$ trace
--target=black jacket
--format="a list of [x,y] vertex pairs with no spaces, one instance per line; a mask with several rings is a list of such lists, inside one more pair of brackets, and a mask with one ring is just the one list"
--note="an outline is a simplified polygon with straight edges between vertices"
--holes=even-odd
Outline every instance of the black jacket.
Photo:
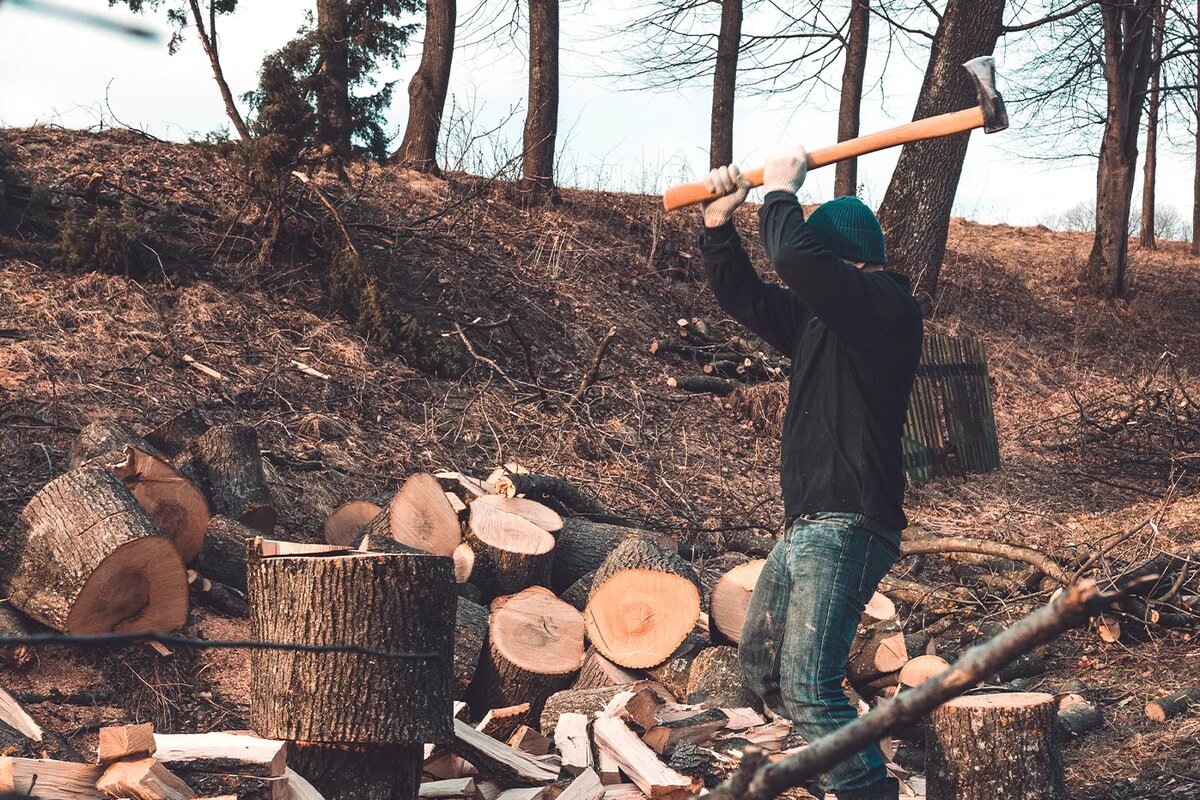
[[906,527],[901,436],[922,342],[922,315],[906,277],[887,271],[865,272],[833,255],[805,226],[803,212],[794,194],[773,191],[766,196],[760,212],[760,235],[769,260],[787,288],[765,283],[754,270],[732,224],[706,230],[700,239],[709,283],[724,310],[792,360],[788,407],[783,429],[781,479],[786,516],[817,512],[859,512],[897,530]]

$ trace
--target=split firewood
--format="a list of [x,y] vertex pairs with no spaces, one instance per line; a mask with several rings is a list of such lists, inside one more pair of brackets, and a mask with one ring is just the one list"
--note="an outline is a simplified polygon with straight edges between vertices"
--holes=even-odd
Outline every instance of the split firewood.
[[1147,717],[1151,720],[1157,722],[1162,722],[1189,712],[1195,708],[1200,708],[1200,686],[1187,688],[1164,697],[1146,703],[1144,710]]
[[247,599],[243,593],[224,584],[215,582],[196,571],[190,569],[186,572],[192,601],[230,617],[241,618],[248,615]]
[[153,756],[175,772],[185,776],[195,773],[224,773],[273,778],[284,776],[287,763],[287,741],[223,732],[210,732],[201,734],[153,734],[154,748]]
[[439,482],[435,477],[424,473],[419,473],[410,477],[395,494],[379,514],[364,526],[361,531],[375,535],[389,536],[402,544],[439,556],[450,556],[462,540],[462,531],[458,516],[447,500]]
[[[607,703],[602,713],[632,722],[644,731],[654,727],[662,722],[660,715],[663,706],[670,701],[663,696],[662,687],[646,681],[640,681],[628,690],[620,692]],[[683,714],[673,718],[678,720],[691,714]]]
[[666,700],[671,696],[660,686],[651,680],[641,680],[630,684],[607,686],[588,689],[569,689],[557,692],[547,699],[540,716],[540,726],[542,731],[550,731],[554,729],[560,714],[567,713],[579,713],[591,717],[604,711],[608,704],[618,695],[625,692],[635,694],[645,686],[653,687]]
[[682,742],[694,744],[702,744],[711,740],[716,732],[723,729],[728,721],[728,717],[717,708],[709,708],[686,717],[661,723],[645,730],[642,739],[651,749],[660,754],[669,754],[675,746]]
[[118,423],[107,421],[94,421],[83,429],[72,453],[72,468],[86,465],[110,470],[123,481],[163,534],[174,544],[185,564],[195,560],[200,551],[210,514],[209,503],[199,488],[172,465],[167,457],[142,438]]
[[[318,790],[302,776],[290,768],[286,768],[282,789],[286,800],[325,800]],[[213,798],[213,800],[219,800],[219,798]]]
[[454,678],[454,698],[461,698],[467,691],[478,669],[484,645],[487,640],[489,623],[489,613],[486,608],[462,597],[458,597],[456,609],[453,664]]
[[733,743],[737,742],[737,749],[742,749],[748,745],[753,745],[771,752],[783,749],[792,731],[792,723],[786,719],[776,719],[764,724],[718,736],[715,748],[728,750]]
[[1068,737],[1077,737],[1101,727],[1105,721],[1102,712],[1091,702],[1079,695],[1067,695],[1060,699],[1057,716],[1057,730]]
[[512,747],[534,756],[542,756],[548,754],[553,746],[553,742],[541,732],[526,725],[519,725],[508,738],[507,744]]
[[643,670],[647,676],[664,686],[675,699],[686,703],[688,694],[688,682],[692,665],[697,655],[708,646],[708,641],[702,636],[690,633],[685,639],[672,653],[669,657],[660,664]]
[[572,781],[562,793],[558,796],[558,800],[600,800],[605,797],[605,790],[601,778],[594,769],[587,769]]
[[695,744],[684,742],[673,748],[667,763],[669,767],[683,774],[702,781],[705,786],[714,786],[727,779],[736,767],[738,762],[735,758]]
[[526,519],[541,528],[551,533],[561,530],[564,524],[563,518],[551,509],[536,501],[518,497],[511,498],[496,494],[479,497],[475,502],[492,507],[499,511],[515,514]]
[[175,458],[195,439],[209,430],[211,426],[198,409],[192,408],[180,413],[146,434],[145,440],[169,458]]
[[444,491],[452,492],[458,495],[468,506],[476,498],[490,494],[497,493],[491,483],[457,472],[445,471],[434,473],[434,477],[438,480]]
[[470,505],[468,529],[465,540],[475,552],[473,579],[484,591],[496,594],[511,594],[535,585],[545,585],[549,582],[551,563],[554,555],[555,539],[550,533],[525,518],[477,502]]
[[369,552],[399,554],[418,554],[426,552],[399,542],[389,536],[376,534],[364,529],[358,535],[353,543],[353,549],[362,552]]
[[461,584],[467,583],[473,574],[475,562],[475,552],[467,542],[461,542],[452,553],[454,564],[454,571],[456,583]]
[[448,502],[450,503],[451,507],[459,517],[460,522],[465,522],[468,509],[468,505],[456,494],[448,491],[444,493]]
[[748,607],[757,581],[766,559],[755,559],[733,567],[716,582],[710,594],[710,630],[715,638],[734,644],[738,643]]
[[152,723],[144,723],[136,725],[104,726],[99,732],[97,763],[104,766],[120,759],[131,757],[145,758],[154,755],[156,748]]
[[[22,637],[30,635],[28,628],[22,617],[6,603],[0,601],[0,636],[7,637]],[[8,645],[0,648],[0,659],[11,668],[18,670],[24,670],[31,666],[34,660],[35,653],[32,647],[24,645]]]
[[597,649],[613,662],[628,668],[652,667],[667,659],[684,640],[700,616],[700,584],[691,567],[676,554],[642,538],[633,538],[621,543],[606,559],[596,573],[584,616],[589,638]]
[[14,608],[56,630],[73,633],[145,630],[168,632],[180,628],[186,622],[188,589],[183,563],[175,547],[163,536],[118,476],[104,470],[85,468],[71,471],[50,482],[33,497],[19,515],[6,540],[0,563],[0,589]]
[[106,800],[108,796],[95,786],[105,768],[95,765],[51,760],[0,756],[0,791],[14,792],[21,797],[59,798],[67,798],[71,800]]
[[210,519],[206,530],[202,549],[196,563],[197,570],[206,576],[242,592],[246,591],[246,555],[248,544],[260,535],[259,531],[231,518],[215,514]]
[[562,760],[562,768],[568,775],[578,775],[594,766],[592,744],[589,734],[589,717],[584,714],[568,712],[558,716],[554,729],[554,742]]
[[462,798],[469,800],[476,800],[479,796],[474,777],[465,777],[452,779],[421,783],[418,792],[418,797],[424,800],[448,800]]
[[127,760],[108,765],[95,787],[110,797],[137,800],[188,800],[197,797],[193,789],[154,758],[144,758],[136,760]]
[[220,425],[212,428],[189,443],[176,460],[178,469],[204,491],[212,512],[234,519],[264,534],[270,535],[276,523],[276,511],[264,474],[257,432],[253,427],[239,425]]
[[449,750],[440,747],[426,746],[432,749],[430,755],[425,757],[422,768],[423,774],[436,780],[451,780],[466,777],[473,777],[478,776],[478,770],[464,759]]
[[[872,684],[882,678],[896,672],[909,660],[904,637],[894,603],[883,594],[876,592],[867,605],[859,625],[857,634],[852,644],[846,670],[847,678],[861,693],[871,694]],[[889,680],[890,684],[895,684],[895,680]]]
[[576,517],[563,518],[562,528],[556,538],[556,549],[551,578],[551,586],[560,593],[589,573],[595,572],[619,545],[631,538],[647,538],[668,550],[672,549],[667,538],[649,531],[596,522]]
[[357,554],[356,549],[339,546],[315,543],[294,542],[283,540],[267,539],[256,535],[248,544],[248,551],[253,552],[264,558],[278,557],[353,555]]
[[620,770],[620,766],[608,751],[593,748],[596,762],[595,769],[599,776],[601,782],[606,788],[606,798],[608,795],[607,788],[621,783],[623,779]]
[[949,661],[936,655],[920,655],[905,663],[899,671],[898,678],[899,685],[912,687],[920,684],[940,674],[949,668]]
[[1057,705],[1053,695],[1041,693],[1006,693],[956,697],[932,712],[927,740],[927,796],[932,800],[992,800],[1003,795],[1030,798],[1064,798],[1061,758],[1055,739]]
[[558,775],[558,769],[548,766],[534,757],[484,735],[460,720],[454,720],[454,740],[449,746],[453,751],[477,767],[481,772],[509,786],[540,786],[554,781]]
[[472,704],[477,710],[514,705],[520,702],[530,702],[533,718],[538,718],[548,697],[572,683],[583,661],[584,625],[580,614],[543,587],[535,586],[514,595],[499,598],[492,604],[488,635],[488,645],[469,693]]
[[659,760],[657,756],[628,726],[624,721],[614,717],[600,716],[593,724],[593,733],[597,747],[607,751],[620,766],[621,770],[648,796],[665,800],[681,800],[692,797],[700,788],[701,782],[675,771]]
[[714,708],[727,707],[746,707],[761,709],[762,701],[749,687],[739,662],[736,648],[725,646],[706,648],[697,654],[690,666],[686,701],[691,704],[703,704]]
[[669,377],[667,381],[669,387],[692,393],[708,393],[721,396],[730,394],[738,388],[739,384],[735,381],[725,378],[709,375],[692,375],[690,376]]
[[377,505],[368,501],[351,501],[340,506],[326,518],[324,525],[324,535],[327,542],[334,545],[351,545],[364,527],[381,513],[382,509]]
[[499,740],[507,741],[516,729],[532,719],[530,703],[526,702],[502,708],[495,708],[489,709],[475,726],[480,732]]
[[546,800],[548,792],[547,787],[523,787],[504,790],[498,794],[495,800]]
[[631,672],[613,663],[592,646],[585,653],[584,663],[572,688],[577,689],[586,689],[632,683],[638,680],[638,676]]

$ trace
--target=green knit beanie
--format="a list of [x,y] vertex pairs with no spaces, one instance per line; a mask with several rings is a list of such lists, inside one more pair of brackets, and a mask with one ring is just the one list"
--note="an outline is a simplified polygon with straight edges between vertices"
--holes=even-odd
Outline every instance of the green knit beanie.
[[844,196],[822,204],[808,218],[806,225],[831,251],[844,260],[881,264],[887,263],[883,231],[877,217],[864,203],[854,196]]

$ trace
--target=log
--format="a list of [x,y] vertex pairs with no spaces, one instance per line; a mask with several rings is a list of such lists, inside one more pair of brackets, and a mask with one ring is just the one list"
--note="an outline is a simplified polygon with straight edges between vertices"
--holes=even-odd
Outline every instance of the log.
[[563,518],[561,529],[556,536],[556,551],[551,577],[551,585],[559,594],[589,573],[596,571],[617,546],[628,539],[641,537],[655,541],[667,549],[662,536],[648,531],[616,525],[602,523],[576,517]]
[[174,544],[185,564],[191,563],[199,555],[210,513],[209,505],[201,490],[171,465],[169,458],[144,439],[121,425],[110,421],[95,421],[83,429],[72,453],[72,469],[85,465],[112,470],[123,481],[163,534]]
[[178,458],[175,465],[204,491],[213,514],[219,514],[236,520],[268,536],[273,531],[276,521],[276,512],[263,470],[257,432],[253,427],[240,425],[218,425],[191,441]]
[[526,786],[539,786],[554,781],[558,775],[558,770],[545,764],[531,756],[493,739],[477,731],[465,722],[454,720],[454,739],[448,746],[454,752],[474,765],[484,774],[495,779],[503,785],[515,787]]
[[293,769],[302,776],[328,800],[413,800],[419,791],[422,757],[422,744],[369,745],[363,744],[316,744],[305,742],[294,742],[290,759]]
[[[387,554],[264,556],[262,539],[253,544],[248,572],[252,638],[260,641],[365,647],[388,653],[430,654],[412,658],[382,658],[364,653],[254,650],[251,659],[251,726],[267,738],[334,744],[393,745],[446,741],[450,735],[452,641],[456,607],[451,559],[427,554]],[[296,769],[324,792],[328,788],[301,769]],[[329,763],[344,760],[342,752],[329,755]],[[324,756],[318,754],[313,759],[323,765]],[[413,766],[419,777],[420,757]]]
[[468,582],[473,574],[475,562],[475,552],[467,542],[461,542],[452,553],[454,564],[455,581],[459,584],[464,584]]
[[374,503],[367,501],[351,501],[340,506],[326,518],[324,525],[324,534],[326,542],[335,545],[350,545],[354,543],[363,527],[379,515],[382,509]]
[[851,684],[862,693],[870,695],[872,684],[882,678],[898,671],[909,659],[904,635],[892,601],[877,591],[865,609],[852,645],[846,667],[846,675]]
[[287,764],[287,741],[223,732],[210,732],[201,734],[153,734],[154,756],[173,771],[186,776],[196,773],[224,773],[266,778],[284,777]]
[[639,739],[621,719],[601,716],[595,722],[593,728],[596,746],[609,753],[619,765],[621,770],[649,797],[665,800],[681,800],[692,797],[700,788],[701,782],[677,772],[659,760],[656,754]]
[[572,689],[587,689],[633,683],[638,680],[638,676],[611,662],[593,647],[586,651],[583,665]]
[[221,515],[215,515],[210,518],[205,534],[203,545],[195,566],[198,571],[212,579],[243,592],[247,590],[246,571],[246,556],[248,544],[259,535],[258,531],[232,518]]
[[949,662],[936,655],[920,655],[905,663],[899,671],[898,683],[903,686],[917,686],[949,669]]
[[1008,693],[976,695],[954,698],[931,713],[927,740],[927,797],[931,800],[993,800],[1000,797],[1016,800],[1058,800],[1065,797],[1061,757],[1055,738],[1057,705],[1052,695],[1041,693]]
[[587,769],[574,779],[559,796],[557,800],[601,800],[605,795],[605,789],[600,777],[594,769]]
[[541,732],[526,725],[519,725],[506,742],[509,746],[534,756],[543,756],[549,753],[553,745],[553,741]]
[[716,708],[709,708],[686,717],[660,723],[645,730],[642,739],[656,753],[669,755],[675,746],[683,742],[694,744],[702,744],[711,740],[717,731],[723,729],[728,721],[727,714]]
[[506,471],[492,483],[496,493],[506,497],[526,496],[536,498],[550,498],[576,514],[601,522],[617,522],[615,516],[593,498],[565,479],[560,477],[535,473]]
[[1091,702],[1077,695],[1069,695],[1060,700],[1057,716],[1057,729],[1064,738],[1078,737],[1097,729],[1103,725],[1104,719],[1102,712]]
[[482,733],[496,739],[506,741],[516,729],[534,718],[531,713],[531,705],[526,702],[507,707],[488,709],[479,722],[475,727]]
[[517,594],[499,598],[492,604],[487,646],[468,696],[477,711],[529,702],[533,719],[538,718],[548,697],[572,684],[582,664],[584,629],[582,615],[542,587],[531,587]]
[[754,589],[766,559],[756,559],[733,567],[718,580],[711,591],[709,612],[710,628],[715,640],[719,639],[734,644],[740,641],[741,630]]
[[[591,572],[583,576],[561,593],[561,599],[582,613],[586,610],[587,601],[590,594],[595,573]],[[557,562],[557,553],[555,559]]]
[[461,522],[447,499],[438,479],[425,473],[419,473],[408,478],[379,514],[362,529],[374,534],[389,536],[402,544],[440,556],[450,556],[462,540]]
[[169,458],[174,458],[184,451],[191,442],[209,430],[211,426],[198,409],[192,408],[180,413],[146,434],[145,439]]
[[476,553],[472,579],[485,593],[500,594],[513,594],[534,585],[547,585],[556,542],[551,534],[524,518],[483,504],[472,503],[470,507],[469,524],[465,540]]
[[134,800],[188,800],[197,796],[186,783],[155,759],[147,758],[123,761],[109,765],[96,783],[96,788],[111,797],[130,798]]
[[454,675],[454,687],[453,698],[458,699],[465,695],[478,669],[482,652],[488,635],[489,613],[485,607],[459,596],[457,602],[455,623],[453,667]]
[[[29,630],[23,618],[6,603],[0,601],[0,636],[7,637],[23,637],[29,635]],[[18,670],[24,670],[30,667],[34,660],[35,653],[31,646],[23,645],[8,645],[0,648],[0,659],[10,668]]]
[[177,550],[159,531],[119,478],[107,471],[85,468],[66,473],[43,487],[22,510],[4,542],[0,560],[0,587],[12,606],[47,626],[72,634],[138,631],[170,632],[181,627],[187,619],[187,578]]
[[100,729],[99,734],[97,763],[103,766],[127,757],[148,757],[154,755],[156,748],[152,723],[144,723],[136,725],[106,726]]
[[707,748],[687,742],[683,742],[673,749],[667,762],[669,767],[683,774],[702,781],[705,786],[714,786],[728,778],[737,764],[737,760],[728,756]]
[[622,692],[636,693],[645,686],[655,687],[666,697],[666,690],[661,688],[654,681],[641,680],[630,684],[599,687],[591,689],[569,689],[557,692],[547,699],[540,716],[540,727],[543,732],[554,730],[560,715],[566,713],[578,713],[591,717],[602,712],[613,699]]
[[1163,722],[1188,712],[1195,708],[1200,707],[1200,686],[1187,688],[1164,697],[1146,703],[1144,710],[1146,716],[1151,720],[1157,722]]
[[620,544],[606,559],[596,573],[584,616],[589,639],[600,652],[618,665],[630,668],[646,668],[662,663],[683,642],[700,617],[700,583],[689,565],[676,555],[643,538],[631,538]]
[[489,506],[497,510],[516,515],[522,517],[548,532],[553,533],[561,530],[564,525],[564,520],[560,515],[548,507],[536,501],[517,497],[510,498],[497,494],[480,496],[474,502]]
[[589,717],[584,714],[568,712],[558,716],[553,732],[555,745],[562,759],[561,767],[567,774],[576,776],[593,767],[594,763],[591,739],[588,732],[589,726]]
[[706,639],[698,634],[690,634],[669,657],[660,664],[644,670],[645,674],[665,687],[677,701],[686,702],[688,694],[688,682],[692,665],[696,657],[707,645]]
[[[72,800],[106,800],[107,796],[95,786],[103,773],[103,768],[95,765],[50,760],[15,757],[0,757],[0,792],[14,792],[21,797]],[[36,796],[33,791],[36,785]]]
[[718,646],[701,650],[693,660],[689,673],[686,701],[690,704],[701,704],[715,708],[727,707],[734,708],[746,707],[762,710],[762,701],[748,686],[739,663],[736,649],[728,646]]

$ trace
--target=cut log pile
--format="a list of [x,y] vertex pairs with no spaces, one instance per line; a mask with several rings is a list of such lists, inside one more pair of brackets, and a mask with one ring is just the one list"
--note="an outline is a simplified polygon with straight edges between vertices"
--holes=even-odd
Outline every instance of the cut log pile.
[[674,336],[652,341],[649,348],[651,353],[662,358],[687,362],[699,368],[699,374],[678,375],[668,378],[668,385],[683,391],[727,395],[742,384],[753,384],[785,377],[790,368],[790,359],[771,354],[754,347],[741,336],[732,336],[726,339],[719,338],[708,321],[701,318],[679,318]]

